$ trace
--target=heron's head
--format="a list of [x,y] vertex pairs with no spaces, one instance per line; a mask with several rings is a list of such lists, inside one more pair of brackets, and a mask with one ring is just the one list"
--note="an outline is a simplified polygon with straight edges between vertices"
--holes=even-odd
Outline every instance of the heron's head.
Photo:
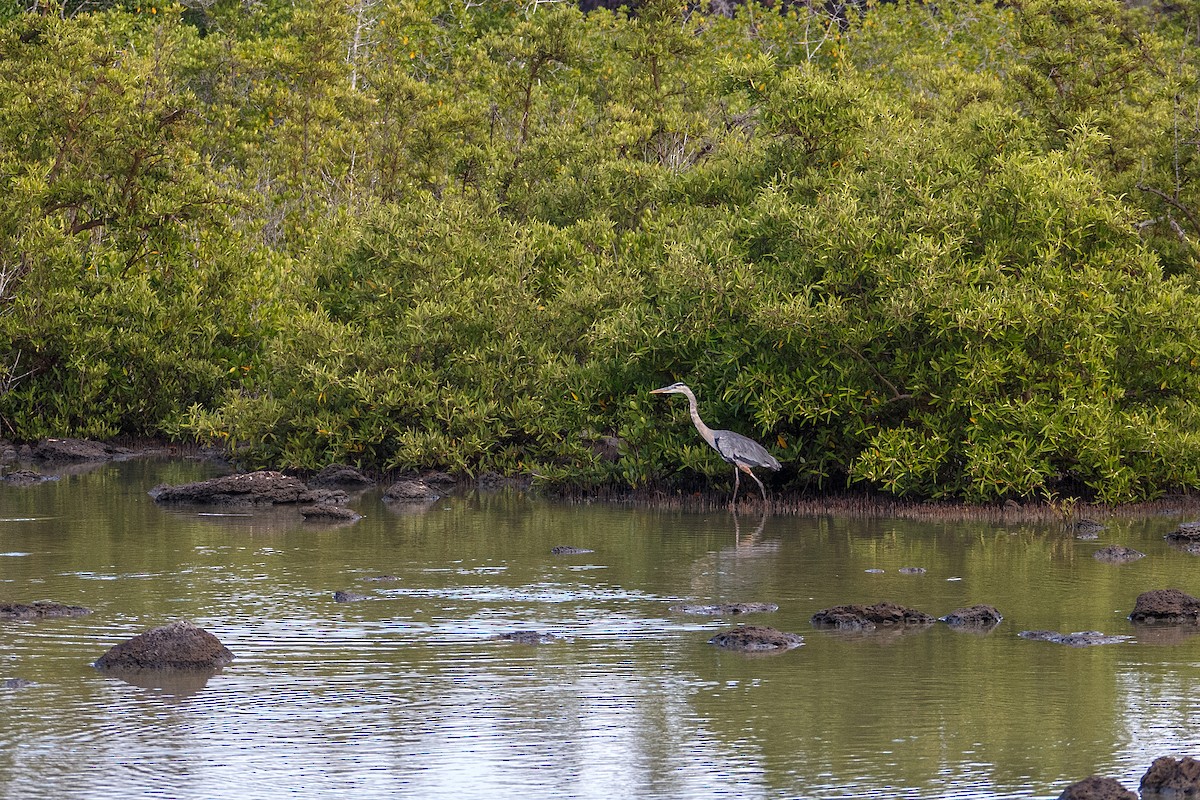
[[683,382],[678,382],[676,383],[650,391],[651,394],[671,394],[669,393],[685,394],[689,391],[688,387]]

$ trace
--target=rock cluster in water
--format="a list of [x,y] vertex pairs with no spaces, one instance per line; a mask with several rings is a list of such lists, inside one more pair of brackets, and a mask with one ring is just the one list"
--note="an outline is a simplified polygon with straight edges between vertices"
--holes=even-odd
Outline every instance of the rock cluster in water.
[[1150,800],[1154,798],[1200,798],[1200,761],[1190,756],[1177,760],[1172,757],[1164,756],[1156,759],[1140,781],[1139,789],[1143,800]]
[[870,630],[881,626],[892,627],[925,626],[936,622],[935,618],[925,613],[889,602],[881,602],[871,605],[849,604],[836,606],[818,611],[810,617],[810,622],[817,627],[836,628],[846,630]]
[[1139,785],[1139,794],[1127,789],[1118,780],[1094,775],[1070,785],[1060,794],[1058,800],[1138,800],[1140,794],[1141,800],[1177,800],[1200,797],[1200,761],[1190,756],[1177,760],[1172,757],[1164,756],[1155,759],[1141,779]]

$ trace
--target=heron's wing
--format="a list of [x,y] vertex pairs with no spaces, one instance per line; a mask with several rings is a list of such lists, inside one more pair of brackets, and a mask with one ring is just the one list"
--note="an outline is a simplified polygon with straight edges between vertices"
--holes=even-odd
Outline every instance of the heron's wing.
[[763,467],[776,471],[782,468],[779,462],[764,448],[753,440],[740,434],[730,431],[719,430],[714,432],[714,445],[724,460],[730,463],[755,467]]

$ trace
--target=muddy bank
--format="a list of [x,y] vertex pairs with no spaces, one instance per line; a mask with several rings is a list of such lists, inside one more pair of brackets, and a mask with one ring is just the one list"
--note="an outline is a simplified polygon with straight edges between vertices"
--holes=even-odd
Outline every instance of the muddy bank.
[[[831,514],[844,517],[873,518],[879,517],[921,520],[1059,523],[1072,530],[1080,521],[1102,527],[1102,521],[1176,514],[1200,514],[1200,495],[1177,495],[1146,502],[1112,505],[1079,502],[1073,503],[1021,502],[1009,501],[983,504],[954,501],[927,501],[903,499],[868,491],[819,494],[786,491],[771,494],[765,507],[760,498],[738,499],[737,512],[745,516],[769,514],[792,516],[819,516]],[[575,489],[546,490],[547,495],[564,502],[586,504],[603,503],[670,510],[708,512],[730,509],[728,492],[722,486],[720,490],[688,493],[644,489],[624,491],[609,489],[598,491]]]

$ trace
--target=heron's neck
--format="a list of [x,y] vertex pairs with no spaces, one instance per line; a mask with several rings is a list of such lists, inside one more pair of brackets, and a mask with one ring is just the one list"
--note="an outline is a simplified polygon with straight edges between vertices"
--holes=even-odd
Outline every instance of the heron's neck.
[[689,412],[694,425],[704,440],[711,446],[715,447],[715,438],[712,430],[703,421],[699,415],[697,401],[695,396],[690,390],[685,392],[689,405]]

